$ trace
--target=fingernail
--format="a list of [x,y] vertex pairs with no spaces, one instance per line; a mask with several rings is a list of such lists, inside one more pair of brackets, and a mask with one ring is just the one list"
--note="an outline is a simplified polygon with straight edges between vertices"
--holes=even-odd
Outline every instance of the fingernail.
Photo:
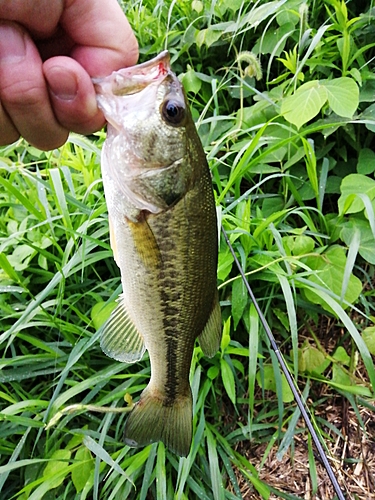
[[16,62],[24,58],[26,54],[26,46],[24,32],[15,25],[12,25],[4,23],[0,23],[0,60],[8,62]]
[[78,86],[76,76],[72,73],[66,70],[64,67],[57,66],[50,69],[46,76],[49,86],[50,91],[52,92],[54,96],[60,99],[65,101],[69,101],[74,100],[77,95],[78,90]]

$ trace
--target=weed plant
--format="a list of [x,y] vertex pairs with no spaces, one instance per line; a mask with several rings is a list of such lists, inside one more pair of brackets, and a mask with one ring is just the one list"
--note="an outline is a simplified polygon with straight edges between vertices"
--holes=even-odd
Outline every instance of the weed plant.
[[[375,22],[372,2],[333,0],[283,0],[248,2],[241,0],[148,0],[122,3],[139,41],[142,62],[168,47],[174,69],[182,78],[211,168],[220,221],[228,233],[256,295],[311,410],[336,397],[347,399],[361,421],[358,404],[373,410],[375,379],[374,273],[375,257],[375,155],[374,151],[375,111]],[[296,407],[223,240],[220,247],[218,279],[223,318],[223,336],[220,352],[209,361],[197,346],[192,362],[191,379],[194,401],[194,441],[188,458],[178,458],[160,443],[134,450],[124,445],[122,435],[126,416],[124,396],[137,398],[151,376],[147,356],[137,365],[125,365],[107,358],[99,348],[98,329],[109,315],[122,288],[109,244],[108,223],[100,170],[100,151],[104,138],[103,131],[90,139],[72,135],[62,148],[44,154],[22,141],[0,149],[0,352],[0,498],[21,500],[150,499],[243,499],[244,485],[260,498],[300,498],[290,492],[277,491],[271,481],[263,481],[249,458],[251,449],[266,442],[263,465],[273,445],[281,458],[303,426]],[[326,345],[317,333],[322,316],[331,318],[340,333]],[[340,437],[340,429],[320,416],[314,423],[327,441]],[[316,460],[310,446],[309,455],[312,492],[317,491]],[[115,411],[98,414],[96,407],[106,407]]]

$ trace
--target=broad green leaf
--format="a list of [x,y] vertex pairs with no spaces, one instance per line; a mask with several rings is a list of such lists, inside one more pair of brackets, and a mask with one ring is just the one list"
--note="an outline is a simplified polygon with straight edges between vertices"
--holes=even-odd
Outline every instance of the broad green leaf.
[[212,44],[219,40],[222,34],[222,30],[214,30],[211,28],[207,28],[197,31],[197,32],[195,37],[197,46],[200,47],[204,44],[209,48]]
[[91,316],[93,323],[94,327],[98,330],[109,318],[111,313],[116,308],[117,302],[111,302],[107,303],[103,301],[94,305],[91,311]]
[[201,79],[198,78],[195,71],[191,68],[189,68],[187,72],[183,75],[182,80],[183,85],[186,92],[189,92],[198,93],[201,87],[202,83]]
[[28,268],[30,261],[36,252],[31,246],[22,244],[17,246],[16,247],[13,252],[8,258],[9,262],[13,267],[15,271],[21,271]]
[[[257,374],[256,379],[260,387],[265,390],[270,390],[276,393],[276,384],[274,372],[272,365],[265,365],[263,370],[264,374],[264,378],[262,379],[260,370]],[[285,403],[293,401],[294,397],[292,392],[289,386],[284,374],[282,374],[282,398]]]
[[229,345],[231,339],[230,334],[231,317],[229,316],[230,317],[226,320],[224,322],[222,335],[220,347],[222,352],[224,353]]
[[341,362],[340,363],[345,365],[348,366],[350,362],[350,358],[345,349],[341,346],[339,346],[336,350],[334,354],[333,353],[333,358],[337,361]]
[[283,238],[284,246],[289,250],[292,255],[297,256],[306,254],[310,253],[314,250],[315,244],[314,240],[310,237],[305,235],[299,235],[295,236],[287,236]]
[[362,333],[362,337],[370,353],[375,356],[375,326],[370,326],[366,328],[365,328]]
[[[57,473],[61,473],[62,470],[67,469],[67,474],[68,472],[69,460],[71,456],[71,452],[66,449],[55,450],[50,459],[43,472],[43,476],[46,478],[53,477]],[[51,481],[50,486],[51,489],[59,486],[64,481],[65,475],[59,475],[55,481]]]
[[323,80],[320,82],[325,88],[327,92],[328,102],[333,111],[338,115],[344,117],[351,118],[357,110],[359,102],[359,90],[358,86],[352,78],[345,77],[329,80]]
[[364,148],[360,150],[358,160],[357,166],[357,170],[358,174],[367,175],[372,174],[375,170],[375,152],[372,150],[368,148]]
[[238,110],[236,114],[236,124],[238,127],[242,126],[242,128],[248,127],[252,127],[263,124],[267,121],[266,111],[270,107],[270,103],[266,100],[262,100],[257,102],[251,106],[246,106]]
[[[82,444],[83,440],[83,434],[73,434],[72,438],[71,438],[66,446],[66,449],[73,450],[71,449],[77,448]],[[83,430],[87,430],[87,426],[84,426]]]
[[83,489],[87,482],[94,468],[95,463],[93,459],[89,450],[85,446],[79,448],[76,453],[74,459],[81,462],[81,465],[73,470],[71,475],[73,483],[78,494]]
[[333,382],[342,386],[349,386],[353,385],[353,382],[351,378],[348,373],[346,373],[340,365],[336,363],[334,363],[332,367],[332,382]]
[[[341,295],[342,283],[344,278],[344,274],[346,262],[346,257],[344,249],[336,244],[322,254],[306,259],[306,263],[315,273],[308,277],[311,281],[332,292],[339,298]],[[348,284],[344,298],[350,303],[354,303],[359,296],[362,290],[362,285],[360,280],[352,274],[348,280]],[[317,289],[315,293],[310,289],[306,289],[304,292],[307,299],[314,303],[321,304],[326,310],[331,311],[331,308],[327,305],[325,300],[321,296]],[[344,303],[343,308],[347,307]]]
[[202,11],[204,7],[202,2],[199,0],[193,0],[191,6],[193,10],[195,10],[198,14]]
[[301,372],[306,372],[310,373],[314,372],[320,374],[329,366],[330,362],[324,355],[324,354],[315,347],[311,345],[306,341],[303,346],[299,350],[299,368]]
[[[277,21],[279,26],[282,26],[286,24],[290,24],[294,26],[301,21],[300,15],[298,11],[298,8],[287,8],[285,9],[280,9],[277,14]],[[298,6],[298,3],[294,4]]]
[[218,279],[224,281],[227,277],[230,272],[231,271],[234,260],[233,256],[230,251],[228,246],[226,245],[222,252],[220,250],[218,261],[218,269],[217,273]]
[[218,365],[212,365],[207,371],[207,376],[210,380],[214,380],[218,375],[220,371],[220,369]]
[[362,211],[365,207],[362,199],[357,195],[367,195],[372,202],[375,198],[375,180],[367,176],[360,174],[349,174],[343,178],[340,189],[341,195],[338,201],[339,215],[343,215],[346,213],[354,213]]
[[283,99],[281,106],[281,114],[283,114],[286,120],[295,125],[299,128],[317,115],[327,100],[327,91],[325,87],[321,85],[319,81],[310,81],[300,86],[294,94]]

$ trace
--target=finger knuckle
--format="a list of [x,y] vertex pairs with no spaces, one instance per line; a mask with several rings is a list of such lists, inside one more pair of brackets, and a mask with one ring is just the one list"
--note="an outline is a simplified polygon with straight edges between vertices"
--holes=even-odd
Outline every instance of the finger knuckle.
[[21,81],[15,82],[10,85],[3,86],[0,91],[0,97],[3,104],[7,109],[12,108],[17,108],[21,107],[30,109],[42,105],[46,98],[44,89],[39,85],[34,84],[28,81]]

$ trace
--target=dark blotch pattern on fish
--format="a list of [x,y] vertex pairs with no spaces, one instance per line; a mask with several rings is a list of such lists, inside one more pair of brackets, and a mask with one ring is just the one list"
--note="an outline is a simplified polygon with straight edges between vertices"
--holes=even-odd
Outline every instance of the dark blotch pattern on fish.
[[176,246],[171,234],[165,226],[162,237],[164,256],[158,278],[160,283],[162,284],[161,297],[163,316],[163,325],[166,347],[167,383],[165,389],[165,405],[170,406],[174,404],[176,397],[178,388],[178,384],[176,384],[175,379],[177,368],[177,357],[178,341],[177,343],[180,310],[178,305],[181,301],[181,293],[179,289],[176,289],[176,271],[174,265],[173,256],[176,251]]

